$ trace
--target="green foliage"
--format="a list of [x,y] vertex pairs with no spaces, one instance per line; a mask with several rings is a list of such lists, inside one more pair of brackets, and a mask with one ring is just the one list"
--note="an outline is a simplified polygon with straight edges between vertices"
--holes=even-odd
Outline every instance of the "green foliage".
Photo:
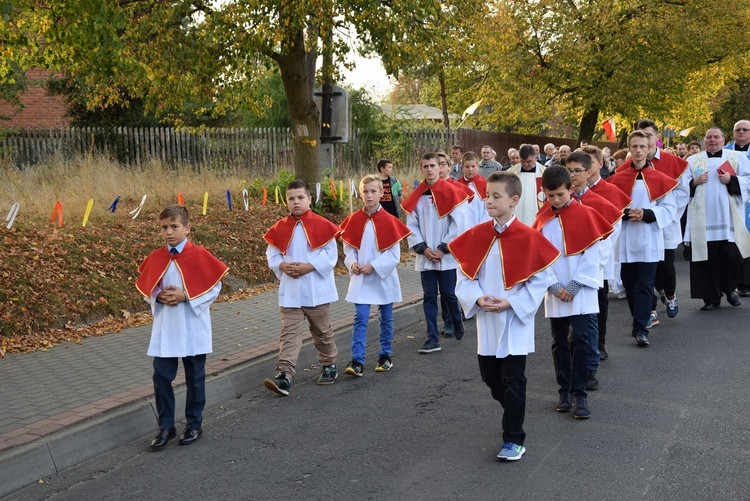
[[722,129],[729,136],[732,129],[737,121],[750,118],[750,77],[745,76],[738,79],[726,86],[722,93],[724,98],[712,116],[714,124]]
[[245,127],[250,127],[291,128],[291,122],[282,80],[280,73],[276,73],[261,80],[258,85],[259,91],[256,98],[259,103],[263,103],[263,106],[248,108],[244,105],[240,105],[238,115],[241,122]]
[[[344,214],[348,212],[349,202],[349,187],[343,182],[343,194],[341,189],[340,182],[331,175],[325,175],[321,183],[321,195],[319,203],[315,204],[316,194],[316,190],[315,186],[311,186],[311,188],[315,212],[328,214],[332,213],[337,214]],[[331,189],[331,183],[333,183],[334,189]]]
[[267,193],[269,200],[273,199],[277,186],[279,189],[283,198],[287,185],[296,178],[295,174],[282,169],[276,178],[270,181],[259,178],[254,178],[250,184],[248,191],[250,195],[258,197],[263,195],[263,187],[267,187]]

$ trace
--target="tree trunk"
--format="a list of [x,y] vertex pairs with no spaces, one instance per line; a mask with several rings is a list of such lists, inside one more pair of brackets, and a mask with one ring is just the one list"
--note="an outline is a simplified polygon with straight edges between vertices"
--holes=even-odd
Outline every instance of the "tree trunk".
[[[442,110],[444,127],[445,127],[446,141],[450,134],[450,121],[447,106],[446,88],[445,83],[444,72],[441,68],[438,74]],[[446,147],[448,148],[452,145],[448,145]]]
[[587,108],[582,117],[580,122],[579,129],[578,146],[581,140],[585,140],[590,143],[591,143],[593,135],[598,124],[598,120],[600,108],[598,104],[590,104]]
[[319,112],[314,102],[307,73],[305,44],[303,31],[299,30],[292,43],[286,47],[284,53],[276,56],[279,67],[287,101],[293,135],[295,172],[298,178],[303,180],[310,184],[320,181],[319,145]]

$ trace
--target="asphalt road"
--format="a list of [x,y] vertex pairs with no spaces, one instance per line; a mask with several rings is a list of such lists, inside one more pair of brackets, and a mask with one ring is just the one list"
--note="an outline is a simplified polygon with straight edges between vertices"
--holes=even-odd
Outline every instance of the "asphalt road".
[[[277,397],[258,384],[257,390],[206,413],[203,440],[183,448],[173,442],[159,454],[146,451],[150,435],[13,494],[12,500],[163,500],[430,499],[750,499],[750,426],[748,412],[750,298],[738,309],[726,305],[714,312],[699,312],[700,302],[686,299],[687,266],[678,261],[680,315],[670,321],[660,306],[661,325],[652,329],[650,348],[637,348],[630,335],[626,301],[611,301],[608,342],[609,360],[602,363],[599,391],[590,392],[591,420],[577,421],[569,414],[554,413],[557,396],[550,353],[549,324],[541,315],[537,315],[537,353],[530,356],[527,367],[528,386],[526,455],[516,463],[499,463],[495,457],[501,445],[500,409],[478,375],[474,325],[469,321],[464,341],[446,340],[441,353],[417,355],[424,338],[424,326],[396,333],[393,370],[388,373],[374,373],[375,345],[369,344],[365,377],[353,378],[342,375],[333,386],[316,386],[317,368],[299,372],[290,397]],[[347,347],[341,347],[340,369],[347,365]]]

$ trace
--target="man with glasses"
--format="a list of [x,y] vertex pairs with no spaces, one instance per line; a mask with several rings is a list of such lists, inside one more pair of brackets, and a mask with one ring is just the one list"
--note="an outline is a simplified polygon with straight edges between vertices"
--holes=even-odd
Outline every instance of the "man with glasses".
[[709,128],[704,137],[705,151],[690,157],[687,171],[684,177],[684,184],[690,188],[691,201],[688,206],[685,240],[691,242],[690,281],[692,298],[704,299],[702,310],[714,310],[720,306],[721,298],[725,294],[730,305],[739,307],[740,301],[736,290],[738,283],[742,258],[750,256],[750,236],[744,223],[745,203],[750,192],[750,162],[744,153],[723,148],[725,137],[719,128]]
[[[739,121],[734,125],[733,132],[734,141],[729,142],[724,148],[731,150],[744,152],[750,160],[750,153],[749,149],[750,143],[750,121],[744,119]],[[739,295],[742,297],[750,297],[750,259],[744,259],[741,267],[738,286]],[[750,221],[745,215],[745,224],[750,230]]]
[[571,153],[571,149],[570,146],[566,145],[561,145],[559,149],[560,158],[559,159],[559,163],[565,167],[567,159]]
[[510,169],[514,166],[520,164],[520,158],[519,151],[515,148],[510,148],[508,151],[509,162],[502,167],[503,170],[506,171]]

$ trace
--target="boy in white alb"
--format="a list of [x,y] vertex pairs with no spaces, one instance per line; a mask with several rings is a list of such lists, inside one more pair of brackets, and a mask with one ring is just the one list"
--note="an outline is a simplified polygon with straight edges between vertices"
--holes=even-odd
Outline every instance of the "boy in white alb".
[[205,404],[205,355],[212,352],[212,338],[210,306],[218,296],[221,288],[221,280],[229,269],[205,249],[188,241],[187,236],[191,229],[188,212],[184,206],[175,204],[166,207],[159,215],[162,235],[166,245],[152,252],[139,267],[140,275],[135,285],[151,306],[154,319],[148,355],[154,357],[154,390],[160,430],[149,445],[152,450],[161,450],[177,434],[174,427],[175,401],[172,383],[176,376],[179,357],[183,362],[187,389],[185,409],[186,427],[179,440],[180,445],[190,445],[202,437],[202,415]]
[[303,324],[306,317],[322,369],[318,382],[321,385],[333,384],[338,375],[335,364],[337,350],[329,317],[330,303],[338,300],[333,271],[339,258],[336,240],[341,231],[340,227],[311,211],[310,207],[312,200],[307,182],[296,180],[287,185],[286,194],[287,204],[290,214],[273,225],[263,237],[268,243],[266,254],[269,266],[279,279],[279,302],[282,325],[279,356],[276,366],[277,376],[264,380],[265,387],[283,396],[288,395],[303,340]]
[[551,276],[550,266],[559,256],[560,252],[540,234],[519,221],[513,213],[521,195],[521,182],[515,174],[495,171],[488,179],[486,205],[492,220],[473,227],[449,244],[449,248],[458,261],[460,269],[456,292],[467,318],[476,317],[480,374],[489,388],[494,399],[500,402],[504,409],[502,421],[503,444],[497,458],[507,461],[519,460],[525,452],[523,423],[525,415],[526,393],[525,365],[527,354],[534,352],[534,317],[543,298]]
[[406,223],[411,233],[408,238],[408,244],[417,254],[415,267],[420,273],[424,295],[423,305],[429,337],[418,353],[433,353],[441,350],[437,325],[437,301],[438,289],[446,301],[447,310],[453,322],[455,339],[460,340],[464,334],[463,324],[455,292],[457,262],[450,253],[447,244],[466,229],[469,216],[466,202],[471,197],[464,190],[453,183],[440,179],[438,154],[428,153],[421,158],[421,169],[425,179],[411,192],[401,206],[408,214]]
[[596,332],[598,307],[597,293],[600,283],[601,269],[600,241],[613,232],[612,225],[593,209],[571,199],[573,187],[569,172],[565,167],[551,166],[543,174],[543,190],[549,203],[539,213],[532,227],[541,232],[563,255],[551,266],[554,276],[545,296],[545,316],[550,319],[553,340],[552,347],[553,360],[559,389],[559,401],[555,411],[562,412],[574,411],[574,418],[585,419],[590,417],[586,393],[589,338]]
[[475,195],[474,199],[470,201],[469,206],[471,210],[471,219],[469,223],[470,227],[487,221],[490,219],[484,202],[487,196],[487,180],[478,174],[479,167],[477,154],[470,151],[465,153],[462,158],[462,168],[464,175],[456,179],[456,183],[470,188]]
[[346,301],[355,303],[355,310],[352,340],[352,361],[347,365],[346,375],[363,376],[367,330],[371,305],[378,305],[380,329],[380,350],[376,367],[377,372],[389,371],[392,365],[393,317],[393,303],[403,300],[396,266],[400,261],[400,241],[408,236],[410,231],[401,221],[390,214],[380,205],[384,185],[378,176],[368,175],[360,181],[359,190],[364,203],[364,208],[349,215],[340,225],[343,231],[341,237],[344,243],[345,263],[351,274]]
[[648,347],[649,322],[655,298],[654,287],[657,263],[663,260],[665,247],[663,230],[674,221],[677,210],[677,200],[673,192],[679,183],[668,175],[655,169],[648,159],[648,152],[653,148],[655,137],[651,134],[641,130],[635,130],[629,135],[627,140],[632,162],[624,169],[619,170],[607,180],[625,192],[632,200],[631,205],[624,210],[623,222],[619,240],[619,258],[621,265],[621,275],[633,321],[631,333],[639,347]]

